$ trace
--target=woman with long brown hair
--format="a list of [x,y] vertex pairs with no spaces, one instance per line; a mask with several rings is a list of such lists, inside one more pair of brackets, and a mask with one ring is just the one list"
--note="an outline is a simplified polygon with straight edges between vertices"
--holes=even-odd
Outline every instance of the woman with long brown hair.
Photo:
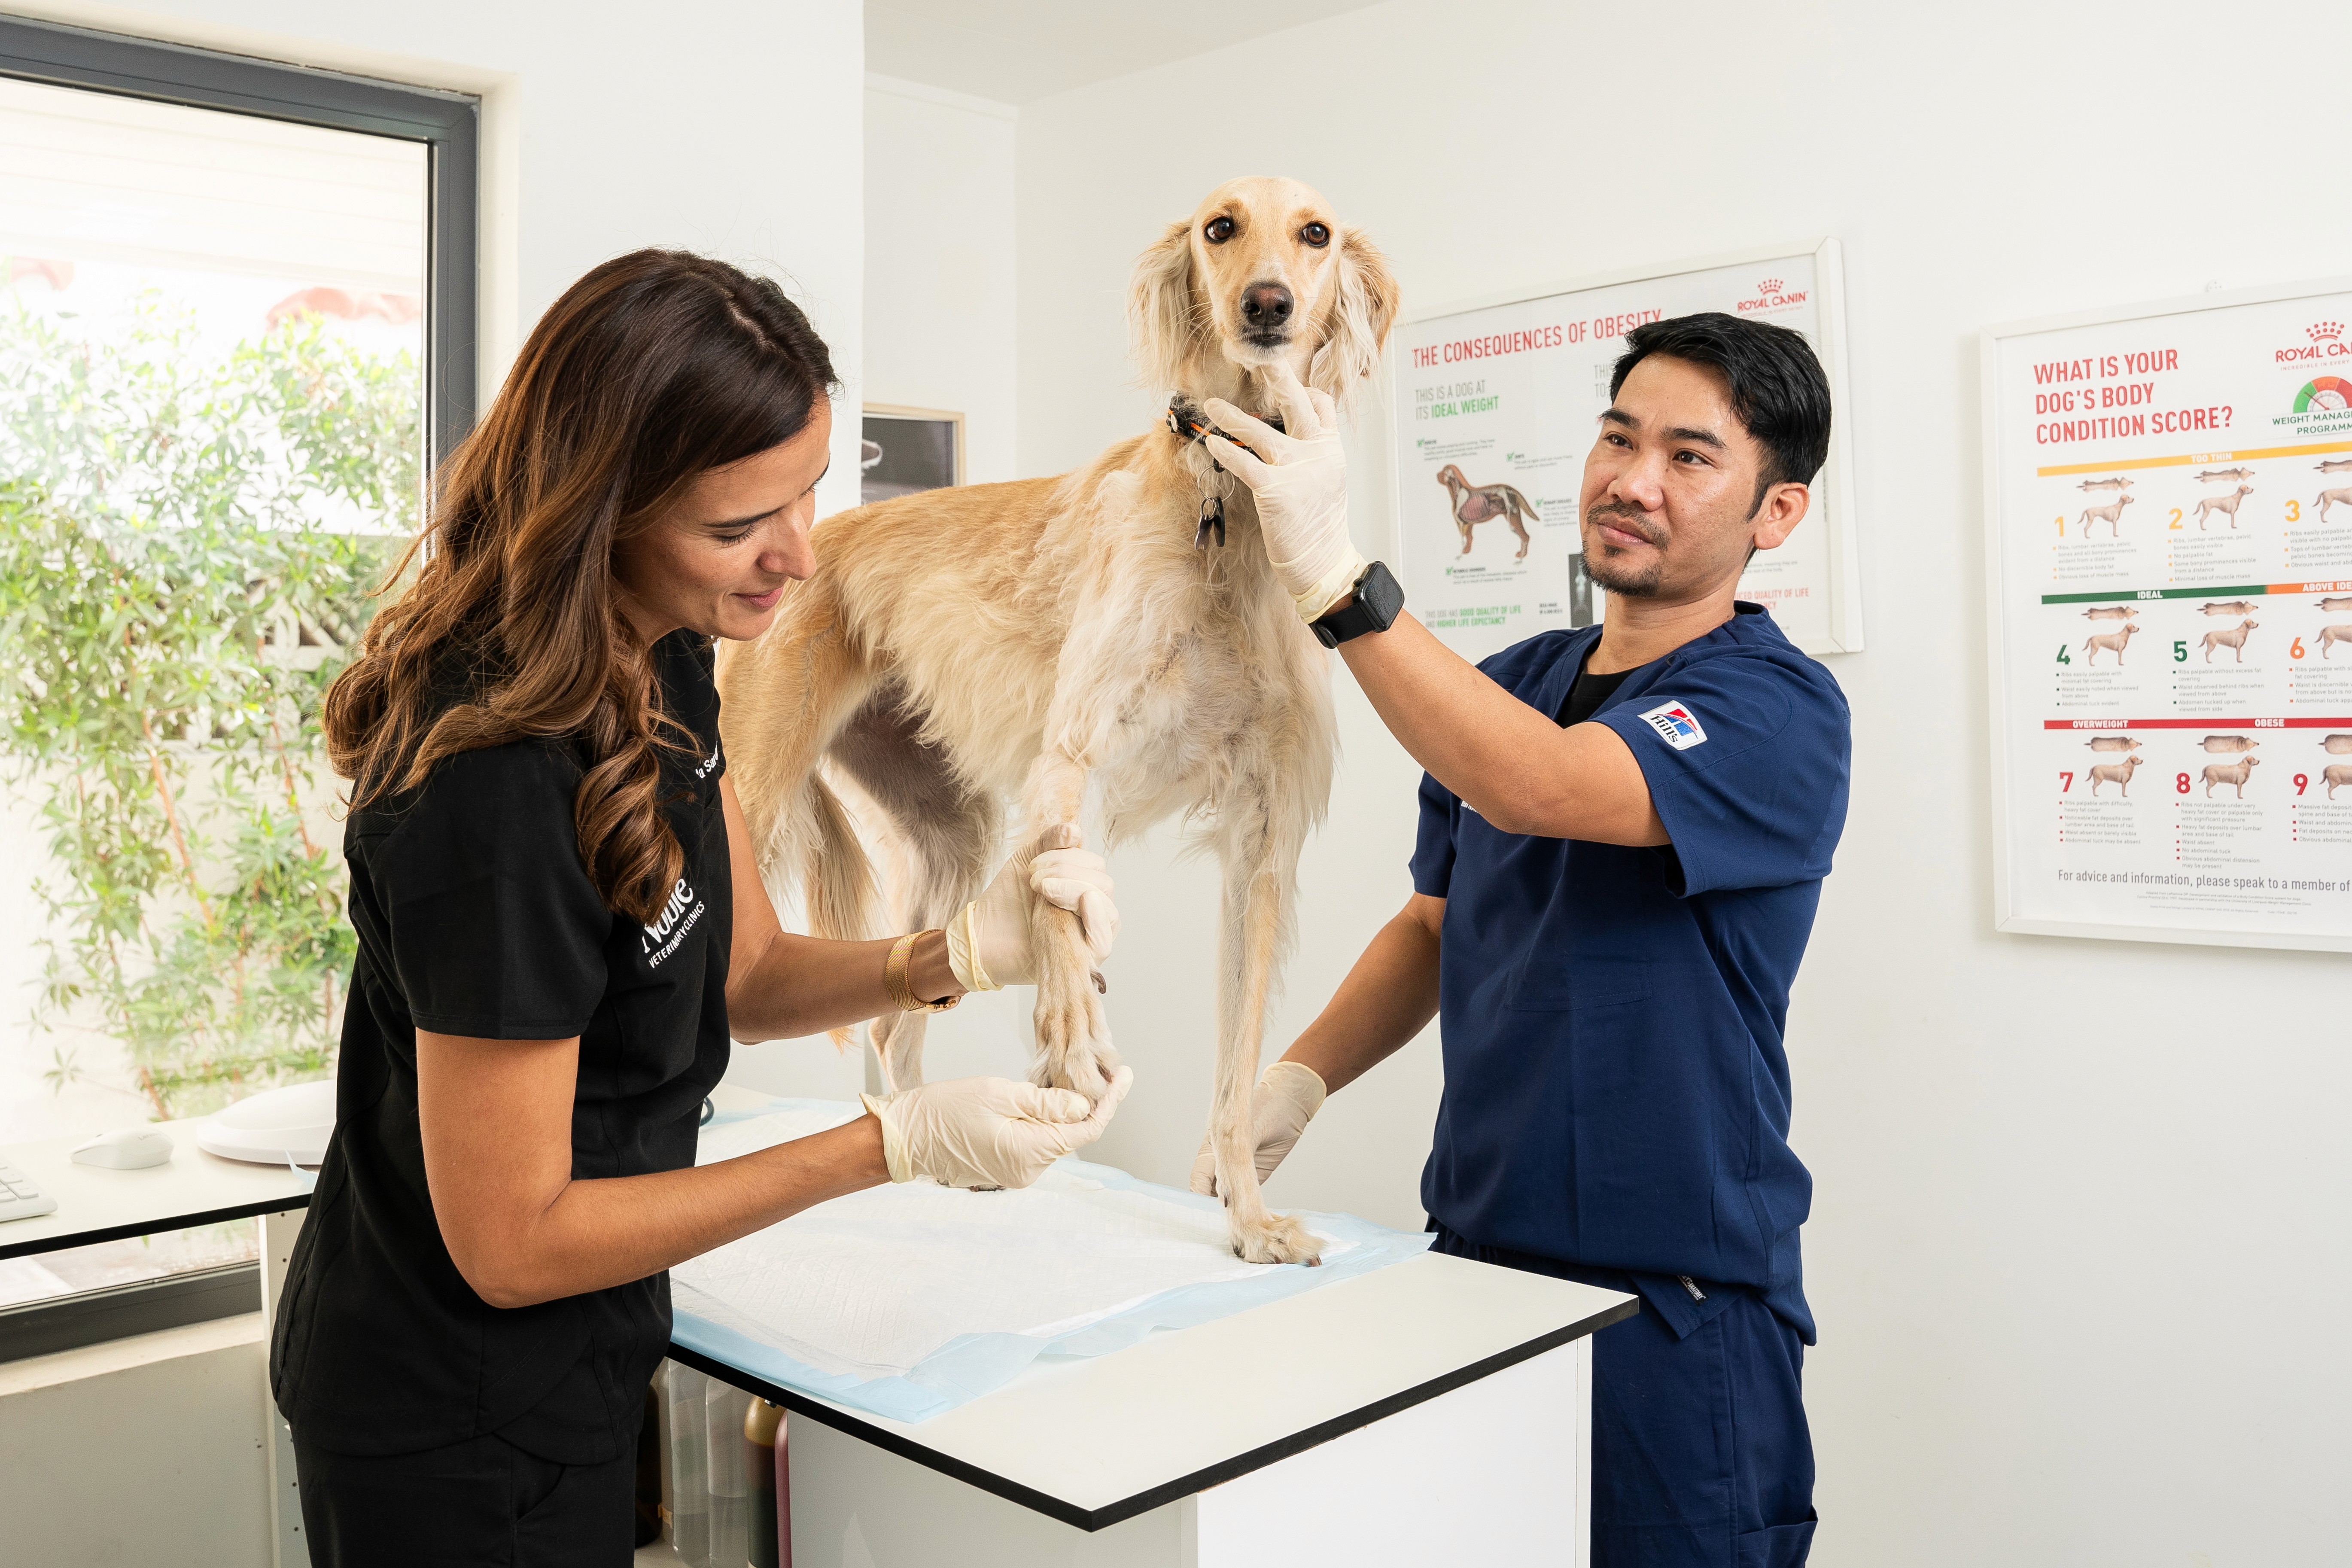
[[1100,1132],[1127,1083],[1102,1100],[991,1079],[940,1083],[866,1101],[868,1114],[842,1128],[706,1168],[694,1166],[698,1112],[738,1039],[803,1036],[1029,976],[1028,931],[1039,898],[1076,913],[1088,942],[1106,952],[1118,924],[1102,861],[1072,846],[1021,853],[951,928],[868,942],[826,942],[783,932],[759,879],[719,742],[712,640],[758,637],[791,581],[810,574],[814,487],[826,468],[835,380],[826,347],[776,285],[707,258],[649,249],[584,276],[541,318],[482,425],[446,464],[413,576],[328,694],[325,725],[337,770],[353,783],[345,846],[359,951],[340,1054],[337,1124],[282,1295],[270,1352],[274,1394],[292,1430],[309,1549],[314,1564],[621,1564],[630,1558],[632,1462],[646,1384],[669,1335],[667,1267],[826,1199],[893,1179],[1018,1186]]

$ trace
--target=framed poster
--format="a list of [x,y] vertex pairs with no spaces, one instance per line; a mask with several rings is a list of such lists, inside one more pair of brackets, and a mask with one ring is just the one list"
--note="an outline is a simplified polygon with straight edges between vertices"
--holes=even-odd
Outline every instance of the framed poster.
[[1988,329],[1982,338],[1997,928],[2013,932],[2352,951],[2352,279],[2224,294]]
[[862,408],[861,505],[962,482],[963,417],[960,413],[869,404]]
[[1391,376],[1401,577],[1415,616],[1465,657],[1481,658],[1542,630],[1593,624],[1606,615],[1606,595],[1584,571],[1579,520],[1582,471],[1627,331],[1665,317],[1714,310],[1800,331],[1822,362],[1837,414],[1827,463],[1814,482],[1809,514],[1780,549],[1758,553],[1741,582],[1739,596],[1763,603],[1795,643],[1811,653],[1857,651],[1863,645],[1857,550],[1852,522],[1842,268],[1835,239],[1810,245],[1715,257],[1669,269],[1649,268],[1530,293],[1460,304],[1411,321],[1395,333]]

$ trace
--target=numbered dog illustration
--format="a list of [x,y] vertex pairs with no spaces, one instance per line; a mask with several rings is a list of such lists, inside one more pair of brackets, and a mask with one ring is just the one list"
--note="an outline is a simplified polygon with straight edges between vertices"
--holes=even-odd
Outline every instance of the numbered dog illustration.
[[2200,742],[2201,749],[2210,753],[2233,754],[2246,752],[2254,749],[2260,743],[2250,737],[2240,735],[2206,735]]
[[2332,802],[2336,788],[2340,785],[2352,785],[2352,765],[2341,764],[2332,764],[2326,767],[2323,773],[2323,779],[2327,788],[2328,797]]
[[2236,662],[2242,663],[2242,650],[2251,631],[2258,628],[2259,623],[2250,618],[2243,620],[2237,627],[2207,633],[2202,640],[2205,662],[2210,664],[2214,648],[2226,647],[2233,651]]
[[2084,539],[2088,539],[2094,521],[2105,521],[2110,523],[2111,537],[2116,536],[2122,510],[2137,499],[2126,493],[2106,506],[2085,508],[2077,521],[2083,527]]
[[2319,493],[2315,502],[2318,510],[2319,521],[2324,523],[2328,521],[2328,513],[2334,505],[2341,504],[2352,509],[2352,487],[2324,490]]
[[2336,625],[2323,627],[2319,635],[2320,648],[2323,658],[2327,658],[2333,644],[2338,640],[2352,644],[2352,625]]
[[2137,605],[2126,605],[2086,609],[2084,613],[2084,618],[2094,621],[2134,621],[2137,613]]
[[2242,484],[2228,496],[2204,498],[2197,504],[2196,514],[2200,529],[2203,531],[2209,516],[2216,512],[2228,516],[2232,531],[2236,526],[2236,516],[2242,500],[2252,492],[2252,487]]
[[2216,784],[2235,785],[2237,798],[2242,799],[2243,788],[2260,759],[2249,755],[2231,764],[2209,764],[2202,771],[2206,796],[2210,798]]
[[2120,792],[2127,798],[2129,783],[2133,773],[2143,759],[2133,756],[2119,763],[2095,765],[2089,772],[2093,795],[2096,796],[2103,783],[2113,782],[2118,784]]
[[2096,752],[2136,752],[2142,744],[2136,738],[2126,735],[2095,737],[2087,742],[2087,748]]
[[2256,477],[2252,469],[2242,468],[2200,471],[2196,477],[2198,482],[2243,483]]
[[2352,458],[2340,459],[2323,459],[2316,467],[2316,471],[2326,474],[2340,472],[2352,472]]
[[1526,558],[1531,541],[1524,521],[1540,518],[1532,504],[1514,487],[1503,482],[1474,487],[1456,466],[1448,463],[1434,477],[1449,492],[1452,512],[1463,541],[1462,554],[1470,554],[1475,524],[1500,517],[1507,521],[1518,538],[1519,547],[1514,560]]
[[2101,479],[2090,479],[2081,482],[2077,488],[2084,492],[2101,491],[2122,491],[2132,486],[2134,482],[2130,478],[2118,476]]
[[2111,634],[2092,637],[2085,641],[2086,664],[2095,664],[2096,653],[2102,649],[2115,652],[2117,666],[2121,665],[2125,649],[2132,635],[2138,629],[2135,624],[2127,624],[2120,630]]
[[2230,601],[2226,602],[2208,602],[2200,607],[2200,613],[2208,616],[2246,616],[2252,613],[2254,606],[2248,601]]
[[2352,733],[2331,733],[2321,740],[2320,743],[2326,753],[2338,755],[2352,754]]
[[2317,609],[2323,613],[2336,613],[2352,611],[2352,597],[2323,597],[2318,601]]

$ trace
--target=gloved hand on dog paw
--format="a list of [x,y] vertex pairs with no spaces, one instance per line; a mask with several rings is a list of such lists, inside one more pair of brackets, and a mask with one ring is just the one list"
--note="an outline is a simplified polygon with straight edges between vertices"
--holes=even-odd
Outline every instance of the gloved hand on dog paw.
[[1007,984],[1034,983],[1036,977],[1031,941],[1033,913],[1038,900],[1077,915],[1084,941],[1097,963],[1109,953],[1118,931],[1119,915],[1110,898],[1114,884],[1102,858],[1079,847],[1079,832],[1073,824],[1049,827],[1034,844],[1012,858],[978,900],[968,905],[947,926],[950,965],[957,982],[968,991],[999,989]]
[[[1292,1149],[1328,1095],[1322,1077],[1301,1063],[1279,1059],[1266,1068],[1251,1093],[1251,1121],[1256,1173],[1261,1184],[1268,1180]],[[1192,1191],[1208,1195],[1217,1195],[1215,1159],[1210,1140],[1205,1135],[1192,1170],[1190,1184]]]
[[973,1188],[1020,1188],[1031,1184],[1054,1161],[1097,1140],[1133,1082],[1132,1068],[1123,1067],[1115,1071],[1104,1100],[1091,1107],[1079,1092],[990,1078],[974,1078],[918,1086],[889,1096],[861,1095],[861,1101],[880,1123],[886,1166],[894,1184],[926,1176],[946,1185]]
[[1217,426],[1248,441],[1247,448],[1213,431],[1204,440],[1215,458],[1253,491],[1271,564],[1305,620],[1313,621],[1350,593],[1367,564],[1349,537],[1347,518],[1347,476],[1336,405],[1329,395],[1305,387],[1286,367],[1277,367],[1268,374],[1287,429],[1282,433],[1223,400],[1209,399],[1203,409]]

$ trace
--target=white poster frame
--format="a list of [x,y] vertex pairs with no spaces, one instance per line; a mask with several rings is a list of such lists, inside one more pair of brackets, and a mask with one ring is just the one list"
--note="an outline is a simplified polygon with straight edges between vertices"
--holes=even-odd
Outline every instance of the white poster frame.
[[1979,353],[1981,468],[1988,593],[1988,650],[1993,845],[1993,914],[1995,930],[2002,933],[2300,951],[2352,952],[2352,934],[2266,932],[2072,921],[2019,915],[2015,910],[2012,876],[2014,816],[2009,788],[2011,710],[2007,651],[2010,605],[2006,602],[2000,452],[2000,353],[2004,340],[2057,331],[2160,318],[2352,291],[2352,275],[2287,284],[2206,292],[2116,307],[2101,307],[1982,328]]
[[[1742,248],[1666,264],[1645,264],[1543,284],[1499,290],[1407,312],[1397,327],[1420,327],[1455,315],[1627,284],[1664,279],[1731,267],[1753,267],[1801,257],[1811,260],[1818,294],[1821,343],[1817,352],[1830,385],[1833,416],[1828,457],[1814,484],[1822,498],[1822,509],[1800,527],[1822,525],[1831,537],[1826,552],[1830,637],[1819,646],[1798,645],[1809,655],[1861,652],[1864,647],[1857,525],[1855,521],[1846,300],[1842,247],[1834,236],[1790,243]],[[1384,356],[1384,400],[1391,423],[1384,436],[1389,448],[1391,521],[1402,578],[1405,544],[1397,500],[1402,493],[1402,449],[1392,420],[1402,380],[1405,332],[1392,330]]]

